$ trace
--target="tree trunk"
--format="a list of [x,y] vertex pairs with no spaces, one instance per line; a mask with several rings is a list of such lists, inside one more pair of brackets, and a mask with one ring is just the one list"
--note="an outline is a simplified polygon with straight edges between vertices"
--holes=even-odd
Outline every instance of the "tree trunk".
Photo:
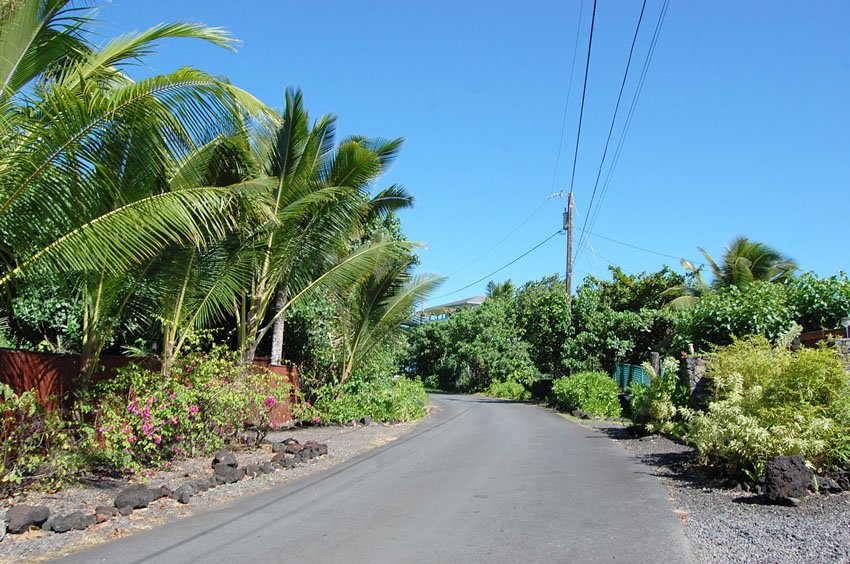
[[[270,365],[277,366],[281,365],[283,353],[283,342],[285,323],[285,314],[281,314],[276,317],[273,328],[271,349],[270,358]],[[281,286],[277,293],[275,304],[274,313],[276,315],[282,310],[286,303],[287,295],[285,288]]]

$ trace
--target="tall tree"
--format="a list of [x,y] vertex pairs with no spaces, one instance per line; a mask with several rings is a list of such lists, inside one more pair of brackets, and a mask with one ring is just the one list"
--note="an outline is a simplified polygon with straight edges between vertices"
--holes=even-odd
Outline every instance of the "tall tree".
[[[281,324],[286,311],[295,300],[324,288],[339,291],[350,287],[387,262],[403,257],[411,245],[402,241],[378,241],[349,251],[351,242],[362,225],[376,213],[410,205],[411,198],[402,187],[393,186],[383,191],[374,199],[367,198],[369,189],[397,154],[401,144],[401,139],[386,141],[352,137],[335,146],[335,117],[323,116],[311,125],[300,91],[287,89],[282,125],[255,140],[257,168],[275,183],[271,205],[276,221],[268,223],[258,230],[243,234],[245,251],[253,260],[251,281],[237,308],[238,336],[243,362],[252,362],[260,341],[277,324]],[[278,339],[273,356],[279,359],[281,343]]]
[[246,113],[265,123],[273,113],[255,99],[222,79],[188,68],[134,82],[121,69],[152,51],[162,38],[192,37],[230,48],[233,40],[222,30],[195,24],[166,24],[115,39],[96,49],[86,39],[91,35],[89,14],[66,1],[23,0],[4,3],[0,11],[0,75],[4,88],[0,95],[0,253],[6,270],[0,275],[0,285],[48,276],[77,277],[84,292],[83,372],[90,372],[113,322],[115,309],[126,303],[126,295],[115,289],[128,288],[124,277],[143,267],[169,245],[189,243],[199,245],[222,237],[235,223],[234,202],[242,196],[231,188],[198,186],[173,191],[166,180],[175,163],[216,135],[241,129]]

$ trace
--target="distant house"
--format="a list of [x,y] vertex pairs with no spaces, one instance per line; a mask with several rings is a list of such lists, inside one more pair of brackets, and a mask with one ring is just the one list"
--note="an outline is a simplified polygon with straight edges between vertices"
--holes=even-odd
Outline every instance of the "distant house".
[[421,311],[417,315],[417,321],[420,323],[445,320],[450,315],[456,311],[461,309],[480,306],[485,301],[485,296],[475,296],[472,297],[427,308]]

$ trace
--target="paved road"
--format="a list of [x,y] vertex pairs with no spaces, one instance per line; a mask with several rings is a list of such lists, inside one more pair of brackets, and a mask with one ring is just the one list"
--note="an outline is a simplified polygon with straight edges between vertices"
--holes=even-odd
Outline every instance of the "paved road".
[[397,563],[420,562],[693,562],[683,528],[673,514],[665,487],[612,441],[535,406],[467,396],[440,396],[432,398],[441,410],[435,417],[395,442],[304,481],[241,500],[225,508],[119,540],[64,558],[62,562],[247,562]]

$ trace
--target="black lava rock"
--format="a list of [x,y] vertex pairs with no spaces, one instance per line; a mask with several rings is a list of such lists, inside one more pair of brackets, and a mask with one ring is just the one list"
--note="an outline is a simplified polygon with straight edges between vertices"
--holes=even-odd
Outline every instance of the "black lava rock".
[[95,521],[93,516],[86,515],[81,511],[76,511],[64,516],[52,519],[51,530],[57,533],[64,533],[73,529],[80,530],[84,530]]
[[6,513],[7,529],[10,534],[20,534],[26,532],[32,526],[41,526],[47,521],[50,515],[49,508],[42,506],[33,506],[22,504],[11,507]]
[[192,496],[196,493],[194,486],[191,482],[187,482],[182,484],[174,491],[173,498],[182,504],[188,504]]
[[841,493],[843,489],[836,481],[829,477],[823,476],[816,476],[815,479],[817,482],[817,488],[820,493],[834,494],[835,493]]
[[297,442],[293,442],[287,444],[284,452],[290,454],[298,454],[305,448]]
[[244,469],[234,467],[224,464],[217,464],[214,468],[214,476],[218,484],[228,484],[238,482],[245,474]]
[[258,467],[258,468],[263,474],[269,474],[274,472],[274,467],[272,463],[267,462],[262,464],[261,463]]
[[226,465],[234,468],[238,467],[238,462],[235,455],[225,449],[221,449],[214,457],[211,466],[214,468],[220,464]]
[[120,507],[117,509],[120,515],[125,516],[125,517],[131,515],[134,509],[130,506],[126,506],[124,507]]
[[113,507],[107,506],[97,506],[95,509],[95,520],[97,523],[101,523],[119,515],[118,510]]
[[764,476],[764,498],[768,503],[788,505],[797,505],[800,499],[808,495],[808,488],[812,485],[813,471],[805,464],[805,458],[801,455],[783,456],[775,457],[766,464]]
[[116,497],[113,505],[117,508],[129,507],[136,509],[147,507],[151,501],[160,498],[160,493],[159,489],[150,489],[144,485],[139,484],[128,487],[120,491]]

